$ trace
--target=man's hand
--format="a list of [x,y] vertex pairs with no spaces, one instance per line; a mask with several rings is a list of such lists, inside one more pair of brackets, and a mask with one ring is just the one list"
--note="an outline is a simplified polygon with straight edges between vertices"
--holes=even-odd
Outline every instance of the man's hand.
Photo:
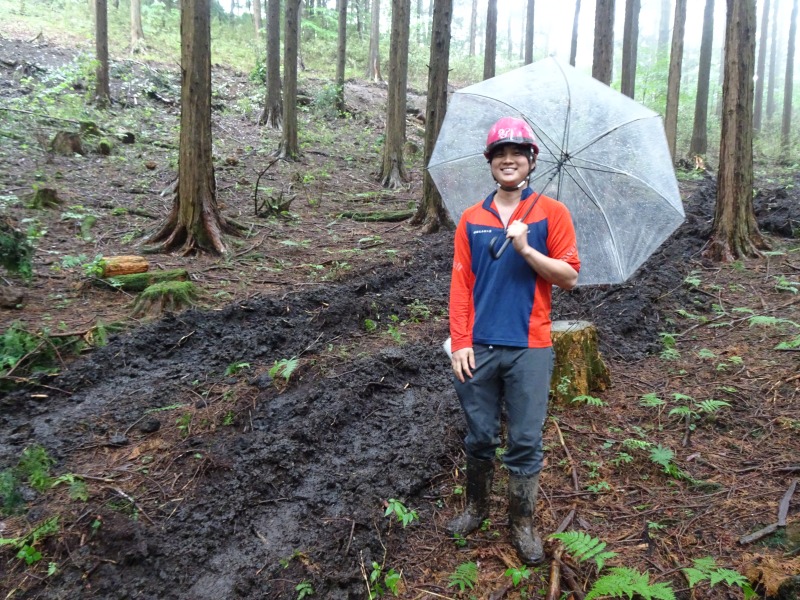
[[471,378],[472,376],[472,372],[475,368],[475,361],[473,348],[469,347],[467,348],[463,348],[452,353],[451,363],[454,373],[461,383],[465,383],[465,376]]
[[516,220],[510,224],[507,230],[506,237],[510,239],[516,251],[521,254],[528,248],[528,242],[527,238],[528,230],[528,225],[520,220]]

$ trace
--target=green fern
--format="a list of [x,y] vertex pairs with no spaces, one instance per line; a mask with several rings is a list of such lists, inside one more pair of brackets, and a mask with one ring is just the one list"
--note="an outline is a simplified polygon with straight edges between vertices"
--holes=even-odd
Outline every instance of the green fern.
[[668,447],[664,447],[659,444],[652,448],[650,454],[650,460],[655,463],[663,467],[670,464],[675,455],[673,451]]
[[589,395],[581,395],[573,398],[571,402],[574,403],[578,402],[580,403],[584,403],[590,406],[602,407],[606,405],[602,399]]
[[693,567],[682,569],[687,578],[690,588],[694,588],[698,583],[708,580],[710,588],[722,582],[730,586],[737,586],[742,588],[749,583],[747,578],[734,570],[718,567],[713,557],[709,556],[693,560]]
[[562,533],[554,534],[550,538],[559,540],[564,544],[566,552],[579,562],[584,562],[591,559],[596,563],[598,572],[603,569],[606,560],[617,556],[617,552],[603,552],[606,546],[606,544],[584,532],[572,531]]
[[447,587],[457,587],[461,593],[468,589],[473,589],[478,580],[478,573],[477,564],[473,562],[459,564],[454,573],[449,576],[449,582]]
[[644,407],[655,408],[660,407],[666,404],[664,400],[658,397],[655,393],[652,392],[641,396],[639,405]]
[[774,349],[777,350],[791,350],[795,349],[800,348],[800,334],[794,338],[794,339],[777,344]]
[[712,414],[718,411],[722,408],[731,406],[729,402],[713,399],[708,399],[697,403],[698,409],[708,414]]
[[590,600],[600,597],[626,597],[630,600],[635,596],[639,596],[645,600],[675,600],[674,591],[669,583],[660,583],[650,584],[648,575],[626,567],[616,567],[610,569],[608,573],[597,580],[590,591],[586,594],[585,600]]

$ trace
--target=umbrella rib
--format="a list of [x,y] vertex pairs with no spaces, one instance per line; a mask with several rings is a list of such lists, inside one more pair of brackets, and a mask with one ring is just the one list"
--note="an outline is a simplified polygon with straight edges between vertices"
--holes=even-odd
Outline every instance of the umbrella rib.
[[[623,170],[587,159],[580,159],[585,162],[596,165],[603,168],[594,168],[589,166],[577,165],[570,163],[569,166],[578,172],[582,170],[602,173],[619,175],[627,177],[640,183],[651,190],[660,197],[664,199],[676,212],[680,212],[666,196],[665,194],[657,189],[651,184],[640,177],[628,171]],[[584,193],[587,192],[581,188]]]
[[602,139],[610,135],[620,129],[627,126],[643,120],[656,118],[657,116],[648,115],[648,116],[639,117],[619,124],[598,135],[597,137],[587,142],[581,147],[569,153],[570,157],[574,157]]
[[[576,171],[575,175],[568,169],[564,168],[563,172],[573,180],[577,186],[596,207],[600,212],[606,224],[614,251],[613,255],[617,265],[620,276],[624,278],[624,272],[620,261],[617,240],[613,229],[610,225],[610,221],[605,211],[590,189],[589,185],[581,175],[577,168],[573,167]],[[580,176],[580,182],[577,180],[576,176]]]

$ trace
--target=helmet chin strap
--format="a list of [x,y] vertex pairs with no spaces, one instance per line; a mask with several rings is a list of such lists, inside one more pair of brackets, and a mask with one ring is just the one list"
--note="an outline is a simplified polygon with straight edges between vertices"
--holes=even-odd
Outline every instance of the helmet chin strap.
[[505,186],[496,181],[497,187],[504,191],[509,192],[514,192],[519,190],[528,185],[530,179],[530,175],[534,172],[536,167],[535,162],[527,175],[517,186]]

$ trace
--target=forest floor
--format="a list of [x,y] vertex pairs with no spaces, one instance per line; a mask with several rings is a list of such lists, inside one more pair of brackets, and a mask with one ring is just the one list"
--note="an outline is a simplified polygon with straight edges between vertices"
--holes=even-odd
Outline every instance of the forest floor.
[[[409,117],[410,185],[392,192],[376,183],[386,88],[357,80],[345,85],[350,118],[331,118],[324,82],[305,72],[300,89],[313,100],[300,113],[301,161],[270,163],[279,135],[257,125],[262,92],[246,75],[215,67],[213,128],[218,197],[224,216],[247,226],[247,236],[232,240],[227,257],[149,255],[151,270],[185,267],[202,295],[194,308],[157,317],[132,319],[130,294],[96,285],[84,269],[95,257],[139,254],[143,239],[164,220],[173,199],[165,190],[176,178],[179,78],[178,67],[112,60],[112,108],[93,117],[107,133],[132,132],[134,144],[115,143],[111,156],[96,154],[85,136],[83,155],[58,156],[48,148],[58,130],[78,131],[68,112],[84,110],[88,58],[66,43],[8,30],[0,40],[0,200],[2,212],[20,227],[39,232],[30,283],[7,273],[2,285],[24,290],[20,306],[0,311],[7,353],[11,327],[37,334],[29,355],[0,379],[0,491],[9,514],[0,521],[0,562],[1,598],[218,599],[367,598],[392,570],[400,574],[398,598],[530,598],[546,592],[549,563],[515,586],[506,571],[520,567],[507,538],[503,470],[494,482],[490,522],[466,540],[452,540],[443,526],[463,505],[463,424],[444,352],[452,232],[425,235],[407,222],[362,222],[341,214],[413,208],[420,197],[422,124]],[[757,213],[774,251],[762,258],[715,265],[701,258],[713,217],[714,174],[694,172],[681,179],[687,220],[628,283],[555,294],[555,318],[594,321],[613,383],[596,404],[554,404],[545,429],[546,463],[541,480],[539,527],[549,534],[574,510],[572,526],[608,543],[609,565],[631,567],[689,597],[685,568],[708,556],[721,566],[759,577],[766,588],[800,570],[800,500],[790,501],[786,526],[752,544],[738,539],[778,520],[780,502],[800,472],[800,373],[797,348],[800,304],[800,189],[796,178],[758,182]],[[55,188],[62,203],[50,209],[27,208],[25,197],[37,187]],[[738,588],[702,583],[690,590],[695,598],[741,596]],[[284,216],[256,215],[259,201],[296,196]],[[595,579],[590,563],[570,562],[582,587]],[[36,375],[31,363],[48,349],[56,367]],[[395,499],[417,516],[406,527],[397,520]],[[478,566],[475,588],[462,590],[467,563]],[[411,96],[408,103],[422,109],[425,98]]]

